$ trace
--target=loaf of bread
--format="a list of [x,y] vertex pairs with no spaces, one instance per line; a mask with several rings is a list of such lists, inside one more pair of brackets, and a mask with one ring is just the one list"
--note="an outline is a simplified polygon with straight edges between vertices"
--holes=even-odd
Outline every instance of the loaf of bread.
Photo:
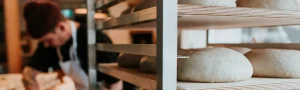
[[300,78],[300,51],[294,50],[273,49],[272,49],[257,49],[251,51],[244,55],[250,60],[251,64],[252,63],[254,70],[254,76],[265,77],[270,77],[289,78]]
[[221,6],[232,7],[236,7],[236,0],[178,0],[178,3],[181,4],[190,4],[194,5],[209,6]]
[[118,57],[117,62],[119,67],[130,68],[138,68],[140,63],[140,59],[141,60],[143,56],[141,55],[127,54],[122,54]]
[[152,73],[156,73],[156,57],[148,56],[146,56],[142,58],[140,64],[140,69],[145,72]]
[[232,82],[240,81],[250,79],[252,76],[253,72],[253,68],[251,64],[247,58],[242,54],[238,52],[231,49],[225,48],[209,48],[202,50],[191,55],[190,58],[186,59],[179,59],[178,62],[177,76],[178,80],[184,81],[199,82],[217,83]]
[[300,10],[300,0],[237,0],[237,6],[239,7],[243,7],[258,8],[276,9],[287,10]]

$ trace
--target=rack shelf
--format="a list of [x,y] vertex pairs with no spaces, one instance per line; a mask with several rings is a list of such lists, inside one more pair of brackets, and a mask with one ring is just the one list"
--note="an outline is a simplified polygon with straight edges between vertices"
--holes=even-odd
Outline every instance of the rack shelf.
[[[221,7],[203,6],[187,5],[179,4],[178,7],[178,28],[181,29],[205,29],[203,30],[212,29],[233,28],[256,27],[268,26],[289,25],[293,25],[300,24],[300,12],[296,11],[273,10],[267,9],[247,8],[235,7]],[[152,8],[145,9],[141,11],[134,12],[117,18],[113,18],[105,22],[103,27],[102,30],[108,29],[123,28],[136,28],[140,29],[147,28],[156,28],[156,13],[157,15],[156,7],[150,7]]]
[[259,44],[255,43],[257,44],[208,44],[208,46],[223,47],[246,47],[256,49],[270,48],[285,49],[296,49],[300,50],[300,44],[281,44],[275,43],[263,44]]
[[[157,52],[156,51],[156,44],[97,44],[97,50],[103,51],[114,52],[118,52],[130,54],[144,55],[149,56],[156,56]],[[185,54],[178,53],[177,59],[178,58],[188,58],[188,56],[183,55]],[[184,53],[186,51],[182,50],[177,51],[180,52]]]
[[[271,78],[252,78],[252,79],[244,81],[231,83],[202,83],[186,82],[178,81],[177,84],[177,89],[180,90],[195,90],[193,89],[202,90],[213,90],[217,89],[218,90],[222,89],[226,90],[230,89],[247,90],[254,90],[252,89],[259,90],[264,90],[262,89],[271,90],[279,89],[282,90],[286,90],[299,89],[300,79],[291,79]],[[129,82],[142,88],[144,88],[150,90],[155,90],[156,84],[156,79],[157,79],[155,74],[152,74],[144,73],[137,69],[133,68],[119,68],[116,63],[112,63],[114,64],[99,64],[99,70],[104,73],[115,77],[125,81]]]
[[146,55],[149,56],[156,56],[156,44],[97,44],[97,50],[103,51],[114,52],[120,52],[130,54]]
[[178,82],[177,85],[178,90],[196,90],[194,89],[201,90],[289,90],[300,89],[299,83],[300,85],[300,79],[289,79],[271,78],[252,78],[252,79],[244,81],[232,83],[200,83],[182,82]]
[[102,72],[109,75],[120,79],[128,82],[137,86],[150,90],[156,90],[156,79],[157,79],[155,74],[152,74],[144,73],[139,70],[135,68],[130,69],[126,68],[119,68],[117,64],[115,63],[111,64],[100,64],[98,65],[98,69]]

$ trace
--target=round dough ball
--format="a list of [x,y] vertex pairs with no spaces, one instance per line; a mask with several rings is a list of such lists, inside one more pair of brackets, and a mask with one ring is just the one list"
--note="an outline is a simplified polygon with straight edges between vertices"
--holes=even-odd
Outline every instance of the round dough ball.
[[127,54],[122,54],[118,57],[117,62],[119,67],[130,68],[138,68],[139,66],[140,61],[143,56],[141,55]]
[[251,51],[251,49],[242,47],[229,47],[229,48],[234,50],[243,54],[245,54],[250,51]]
[[218,83],[229,82],[233,82],[245,80],[251,78],[253,73],[253,68],[251,64],[247,58],[242,54],[233,50],[226,48],[208,48],[204,50],[202,50],[191,55],[190,58],[186,59],[179,59],[178,62],[178,71],[177,76],[178,74],[178,79],[184,81],[201,82]]
[[289,10],[299,10],[300,8],[300,0],[237,0],[237,6],[239,7],[243,7],[258,8],[276,9]]
[[254,76],[265,77],[270,77],[289,78],[300,78],[300,55],[300,51],[292,50],[274,49],[256,49],[258,50],[253,50],[245,55],[250,61],[252,63],[254,70]]
[[140,69],[145,72],[154,73],[156,73],[156,57],[148,56],[146,56],[142,58],[140,64]]
[[178,3],[181,4],[191,4],[195,5],[208,6],[219,6],[232,7],[236,7],[236,0],[178,0]]

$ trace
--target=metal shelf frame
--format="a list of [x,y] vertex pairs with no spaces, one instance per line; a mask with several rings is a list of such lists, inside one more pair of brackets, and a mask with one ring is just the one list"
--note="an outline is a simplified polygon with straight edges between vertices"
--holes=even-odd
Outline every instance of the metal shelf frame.
[[[155,11],[159,12],[158,13],[151,16],[157,17],[156,20],[157,40],[156,49],[156,53],[148,54],[151,56],[157,56],[157,78],[156,89],[159,90],[176,90],[177,80],[177,69],[176,71],[177,64],[176,60],[177,60],[177,27],[177,0],[158,0],[157,3],[157,7]],[[95,0],[87,0],[88,14],[88,34],[88,60],[89,58],[88,64],[89,62],[88,71],[89,73],[91,90],[95,90],[97,89],[96,74],[96,58],[95,54],[96,50],[95,35],[95,21],[93,20],[93,16],[95,12],[94,6]],[[105,50],[105,46],[109,46],[107,45],[101,44],[99,45],[103,47],[98,47],[98,49]],[[107,6],[102,3],[104,5],[99,5],[102,6]],[[98,26],[102,26],[104,25],[100,25]]]
[[95,0],[86,0],[87,8],[87,30],[88,28],[87,33],[87,37],[88,35],[87,40],[88,38],[87,42],[88,58],[88,73],[90,86],[90,90],[98,90],[97,76],[96,63],[96,45],[95,47],[96,41],[96,31],[94,25],[94,17],[95,11],[94,6]]

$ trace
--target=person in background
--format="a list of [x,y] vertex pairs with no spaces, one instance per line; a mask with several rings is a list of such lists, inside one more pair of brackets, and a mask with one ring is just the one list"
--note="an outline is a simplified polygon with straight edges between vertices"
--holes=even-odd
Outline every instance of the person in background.
[[[52,69],[54,72],[58,72],[60,77],[67,76],[71,78],[74,82],[77,90],[88,90],[88,86],[87,65],[88,61],[87,40],[87,30],[86,25],[64,18],[62,14],[61,15],[61,10],[58,4],[52,1],[48,0],[37,0],[26,2],[23,9],[23,16],[25,20],[26,24],[26,28],[29,35],[33,38],[38,40],[39,42],[37,49],[34,54],[31,60],[27,64],[25,68],[27,69],[30,68],[30,70],[35,70],[38,72],[47,72]],[[105,88],[112,90],[123,90],[122,81],[99,72],[98,73],[98,81],[105,81]],[[96,55],[97,57],[97,63],[111,63],[115,62],[118,56],[118,53],[114,53],[108,52],[97,51]],[[96,32],[96,43],[112,43],[109,37],[100,31]],[[25,82],[29,79],[25,77],[32,77],[30,73],[23,73],[24,78],[23,79],[24,83],[29,86],[34,83],[30,82]]]

